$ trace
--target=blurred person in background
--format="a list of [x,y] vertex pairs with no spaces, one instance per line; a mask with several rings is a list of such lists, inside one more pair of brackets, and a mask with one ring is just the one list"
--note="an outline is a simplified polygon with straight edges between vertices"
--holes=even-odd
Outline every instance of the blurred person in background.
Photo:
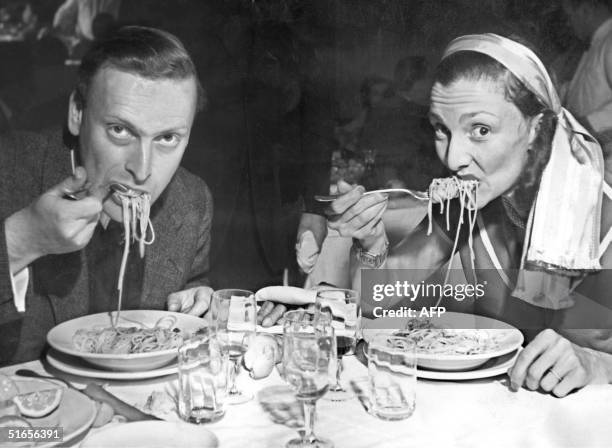
[[61,34],[76,37],[78,41],[82,39],[95,40],[93,22],[96,16],[101,13],[106,13],[112,16],[117,20],[121,4],[121,0],[66,0],[58,9],[55,14],[53,21],[53,27]]
[[571,27],[576,37],[588,45],[569,84],[565,87],[564,104],[586,126],[591,130],[602,146],[607,157],[612,153],[612,6],[610,0],[563,0],[562,6]]
[[365,121],[359,145],[366,158],[373,161],[366,160],[367,164],[373,164],[375,173],[370,185],[364,185],[365,189],[378,188],[409,188],[422,190],[427,188],[432,178],[438,176],[442,171],[442,166],[433,155],[432,131],[427,117],[428,103],[421,104],[424,100],[422,90],[427,88],[428,82],[426,78],[427,69],[424,58],[420,56],[410,56],[399,61],[396,65],[393,85],[388,87],[381,96],[379,101],[371,102],[371,108]]

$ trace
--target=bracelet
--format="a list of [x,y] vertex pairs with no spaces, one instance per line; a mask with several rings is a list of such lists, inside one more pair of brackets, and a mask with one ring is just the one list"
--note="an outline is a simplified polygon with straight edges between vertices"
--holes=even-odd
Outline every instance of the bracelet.
[[382,252],[378,254],[374,254],[370,252],[364,250],[358,240],[354,239],[353,242],[353,246],[355,253],[356,259],[363,265],[369,268],[380,268],[384,264],[386,260],[388,255],[389,243],[385,237],[385,244]]

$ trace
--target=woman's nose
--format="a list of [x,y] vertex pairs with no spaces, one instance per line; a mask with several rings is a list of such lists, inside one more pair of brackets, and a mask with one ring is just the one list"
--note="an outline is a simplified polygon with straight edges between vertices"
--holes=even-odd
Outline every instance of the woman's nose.
[[454,172],[457,172],[468,166],[471,160],[471,157],[469,153],[469,143],[457,137],[449,138],[445,163],[450,170]]
[[142,142],[137,148],[134,148],[126,164],[126,169],[132,176],[137,184],[143,184],[151,176],[152,166],[151,162],[152,156],[151,158],[152,151],[150,147],[146,142]]

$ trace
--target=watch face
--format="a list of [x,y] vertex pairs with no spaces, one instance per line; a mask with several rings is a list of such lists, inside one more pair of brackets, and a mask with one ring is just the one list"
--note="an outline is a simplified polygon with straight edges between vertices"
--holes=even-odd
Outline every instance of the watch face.
[[378,268],[385,262],[387,257],[389,244],[390,243],[386,242],[385,247],[382,253],[378,254],[373,254],[369,252],[364,251],[357,240],[355,242],[356,256],[359,262],[367,267]]

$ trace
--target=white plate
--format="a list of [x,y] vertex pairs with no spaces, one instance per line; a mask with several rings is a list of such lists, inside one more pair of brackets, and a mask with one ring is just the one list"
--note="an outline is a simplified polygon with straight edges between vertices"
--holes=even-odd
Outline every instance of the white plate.
[[[463,329],[478,329],[486,332],[497,339],[498,345],[496,349],[487,352],[474,354],[432,354],[417,352],[417,366],[433,370],[448,371],[462,371],[474,368],[485,363],[490,359],[510,353],[518,349],[523,341],[523,335],[518,329],[504,322],[487,317],[462,313],[448,312],[431,321],[436,328]],[[380,319],[372,320],[362,318],[363,336],[366,341],[370,341],[377,333],[391,334],[405,327],[406,319]]]
[[[72,340],[77,330],[98,327],[111,327],[116,312],[83,316],[60,324],[51,329],[47,335],[47,341],[55,350],[74,356],[80,357],[96,366],[111,370],[130,371],[142,371],[159,368],[168,364],[177,356],[177,348],[143,353],[125,354],[105,354],[81,352],[74,347]],[[173,327],[180,329],[184,336],[191,335],[201,328],[207,326],[206,320],[190,315],[158,310],[125,310],[120,313],[119,326],[134,326],[134,322],[139,322],[148,327],[152,327],[161,319],[165,317],[174,317],[176,321]]]
[[220,446],[217,437],[211,432],[202,426],[189,424],[181,422],[151,421],[142,421],[113,425],[91,434],[81,443],[81,448],[105,447],[158,448],[180,448],[189,447],[214,448]]
[[[61,443],[65,443],[73,439],[88,429],[94,421],[96,414],[96,407],[93,401],[83,394],[72,389],[64,388],[62,398],[59,407],[49,415],[41,418],[26,418],[35,427],[59,427],[63,428],[63,442],[52,442],[33,445],[37,448],[45,448],[55,446]],[[12,377],[21,393],[33,392],[39,390],[49,389],[53,384],[59,387],[63,387],[48,381],[33,379],[24,379],[21,377]]]
[[499,375],[505,374],[515,361],[518,351],[517,351],[490,359],[474,370],[460,371],[445,371],[421,369],[417,368],[417,378],[428,379],[454,381],[460,381],[487,378]]
[[47,353],[46,358],[50,365],[61,371],[71,374],[84,377],[114,380],[134,380],[154,378],[167,375],[175,374],[178,370],[176,363],[163,367],[146,371],[139,371],[129,372],[104,370],[95,368],[80,358],[72,356],[50,349]]

